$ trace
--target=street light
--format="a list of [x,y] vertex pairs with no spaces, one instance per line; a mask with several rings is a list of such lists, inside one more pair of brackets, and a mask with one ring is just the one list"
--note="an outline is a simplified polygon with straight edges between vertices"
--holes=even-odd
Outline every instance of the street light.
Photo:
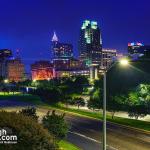
[[[103,150],[106,150],[107,145],[106,142],[106,93],[107,89],[106,84],[106,75],[107,73],[117,62],[115,63],[111,66],[110,67],[107,71],[104,71],[103,84],[103,90],[104,88],[103,95]],[[129,63],[130,62],[126,59],[121,59],[119,62],[122,66],[127,66]]]
[[122,66],[127,66],[129,62],[127,59],[122,59],[121,58],[120,63]]
[[9,81],[8,79],[5,79],[4,82],[5,83],[7,84]]

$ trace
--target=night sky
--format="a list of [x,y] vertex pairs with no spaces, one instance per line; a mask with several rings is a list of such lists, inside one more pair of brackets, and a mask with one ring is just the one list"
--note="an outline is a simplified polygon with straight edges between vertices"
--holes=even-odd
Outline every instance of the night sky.
[[61,42],[68,42],[73,44],[74,48],[75,55],[77,56],[78,52],[77,48],[77,44],[79,36],[79,31],[83,20],[88,19],[97,21],[102,31],[103,47],[108,48],[113,48],[117,49],[122,52],[126,52],[128,42],[142,42],[146,44],[150,44],[150,0],[0,0],[0,49],[5,48],[12,49],[15,54],[16,49],[20,49],[21,56],[27,67],[28,72],[29,70],[29,64],[39,59],[50,59],[50,46],[52,35],[55,30],[58,37]]

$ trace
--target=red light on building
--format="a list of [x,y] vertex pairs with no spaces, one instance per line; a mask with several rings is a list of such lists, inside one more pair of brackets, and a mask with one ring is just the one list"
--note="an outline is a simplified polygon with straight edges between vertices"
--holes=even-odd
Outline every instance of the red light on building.
[[48,61],[37,61],[39,62],[34,62],[36,63],[31,65],[32,80],[48,80],[54,78],[54,70],[50,62]]

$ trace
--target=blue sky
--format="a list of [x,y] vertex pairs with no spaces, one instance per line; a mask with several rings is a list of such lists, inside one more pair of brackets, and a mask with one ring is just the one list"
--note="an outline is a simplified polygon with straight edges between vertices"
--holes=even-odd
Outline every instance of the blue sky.
[[0,48],[8,48],[12,49],[15,54],[16,49],[20,49],[21,55],[28,69],[30,64],[39,59],[50,59],[50,50],[51,38],[55,30],[60,41],[65,42],[72,43],[74,47],[74,52],[76,57],[78,55],[78,51],[77,46],[79,35],[80,28],[83,20],[88,19],[97,21],[102,31],[103,47],[108,48],[115,48],[119,51],[126,52],[128,42],[142,42],[146,44],[150,44],[150,10],[149,8],[150,4],[150,0],[82,0],[0,0],[0,7],[1,11],[0,16]]

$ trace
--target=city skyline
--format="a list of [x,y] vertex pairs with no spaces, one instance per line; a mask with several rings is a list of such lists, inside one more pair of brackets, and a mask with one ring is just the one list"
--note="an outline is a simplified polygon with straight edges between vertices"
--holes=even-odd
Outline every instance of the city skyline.
[[[2,10],[0,17],[3,22],[0,29],[0,48],[8,48],[14,50],[19,49],[24,62],[28,66],[26,70],[29,70],[29,65],[36,60],[41,59],[49,59],[50,57],[51,38],[55,30],[57,34],[60,41],[69,43],[73,44],[75,56],[79,55],[78,54],[78,43],[80,28],[82,24],[83,20],[87,19],[97,21],[102,31],[103,47],[116,49],[122,52],[127,52],[127,42],[141,42],[146,44],[150,44],[150,41],[148,37],[149,33],[149,27],[150,21],[147,19],[149,18],[148,1],[144,0],[145,2],[141,3],[134,1],[131,2],[128,0],[121,2],[117,0],[115,1],[116,5],[109,5],[114,2],[110,1],[107,2],[94,0],[92,4],[86,3],[86,9],[84,6],[85,1],[80,2],[80,6],[77,6],[76,1],[72,1],[71,3],[67,0],[58,3],[59,2],[41,1],[34,1],[32,4],[28,1],[21,1],[23,2],[16,1],[17,3],[8,0],[1,2]],[[62,10],[66,10],[65,12]],[[139,10],[141,11],[134,11]],[[139,19],[138,21],[137,16]]]

